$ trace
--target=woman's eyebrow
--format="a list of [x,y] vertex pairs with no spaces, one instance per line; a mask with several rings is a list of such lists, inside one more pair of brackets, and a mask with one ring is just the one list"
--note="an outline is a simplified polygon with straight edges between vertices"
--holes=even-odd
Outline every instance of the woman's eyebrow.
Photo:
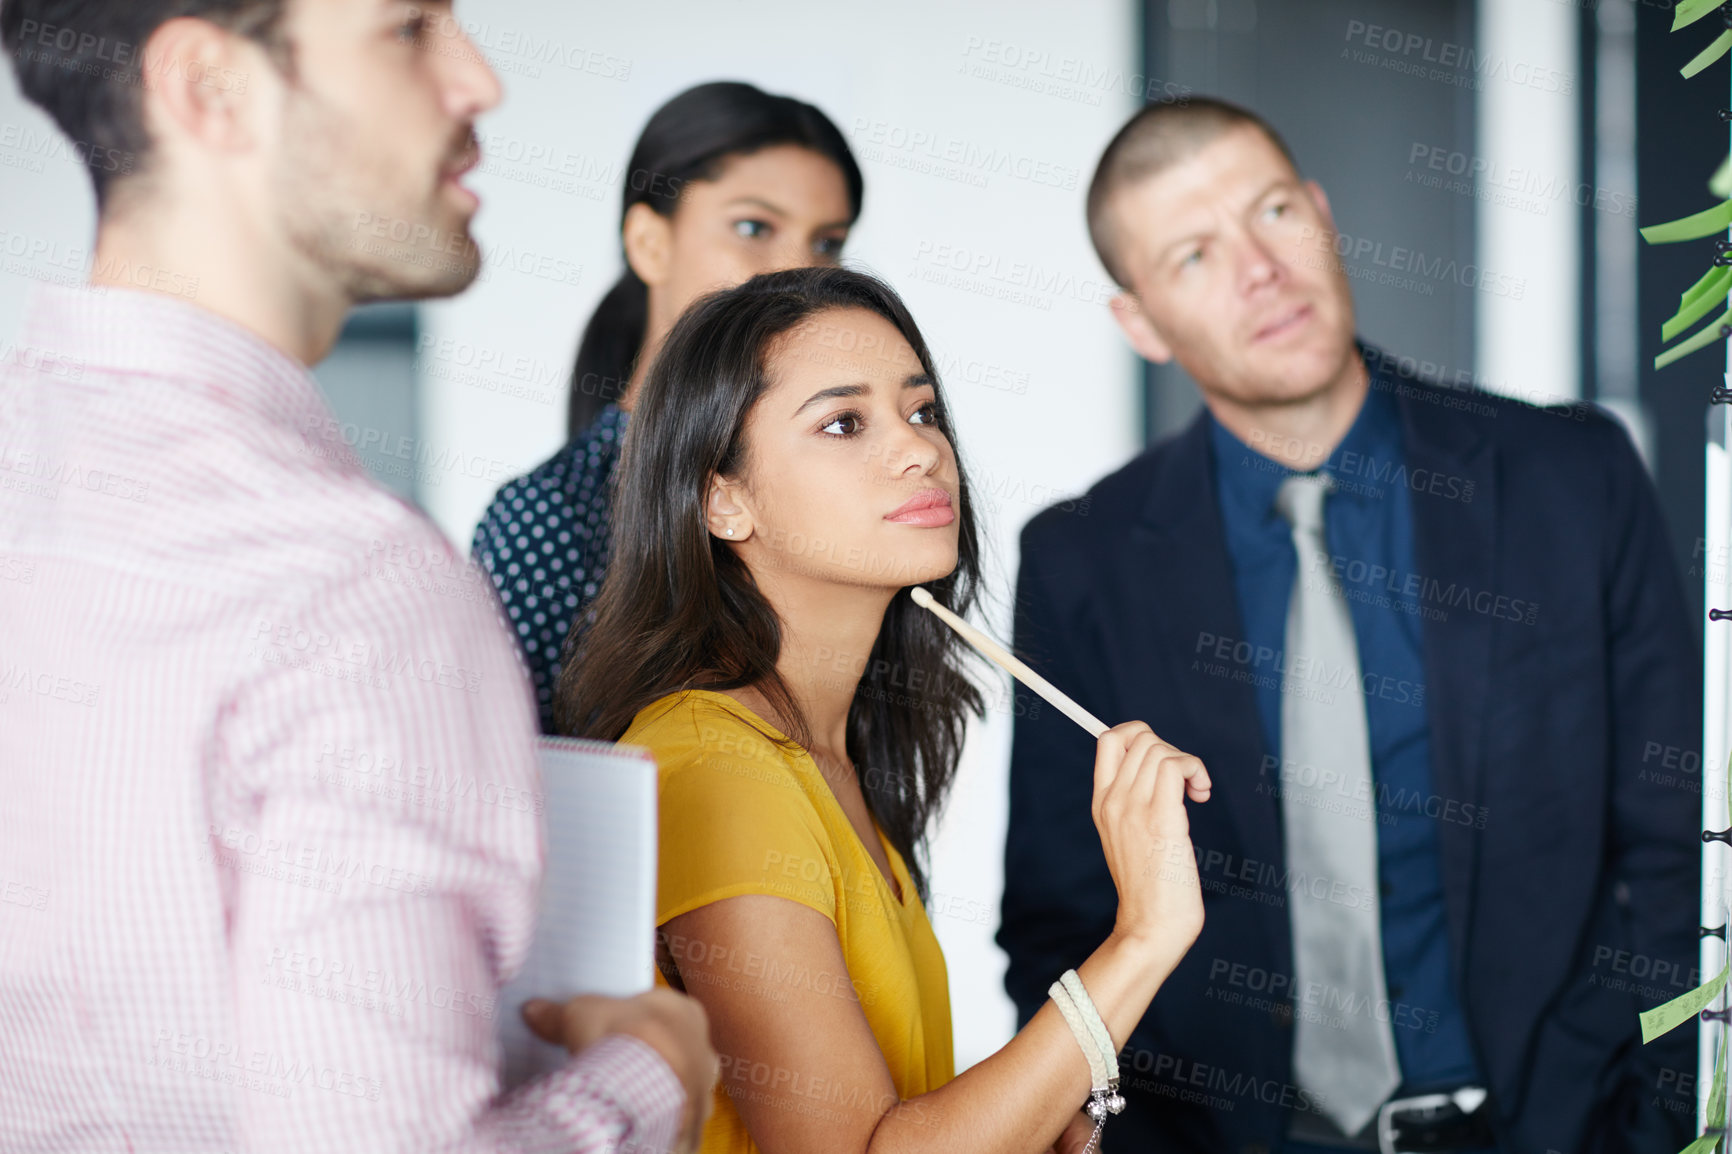
[[755,196],[743,196],[735,198],[725,203],[724,207],[753,206],[758,207],[773,215],[785,217],[788,212],[771,202]]
[[811,395],[792,415],[797,416],[815,403],[825,399],[862,396],[870,392],[870,387],[863,382],[828,387]]
[[[797,416],[806,409],[816,403],[825,399],[861,396],[870,393],[870,386],[861,382],[857,382],[825,388],[811,395],[792,415]],[[903,383],[903,389],[923,387],[935,387],[935,382],[932,377],[924,373],[917,373],[909,376]]]

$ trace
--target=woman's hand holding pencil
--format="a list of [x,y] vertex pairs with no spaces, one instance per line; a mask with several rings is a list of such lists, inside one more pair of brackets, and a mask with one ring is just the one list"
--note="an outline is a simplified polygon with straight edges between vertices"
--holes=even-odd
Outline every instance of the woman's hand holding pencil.
[[1209,796],[1209,776],[1201,761],[1160,740],[1144,722],[1126,722],[1106,730],[1097,741],[1092,813],[1120,900],[1114,934],[1147,945],[1175,965],[1196,939],[1203,925],[1203,906],[1195,856],[1183,801],[1187,793],[1200,802]]
[[1194,851],[1190,842],[1184,800],[1208,801],[1212,783],[1201,761],[1161,740],[1146,723],[1132,721],[1109,727],[987,636],[937,602],[924,587],[911,588],[913,602],[936,614],[965,639],[1097,739],[1092,813],[1120,900],[1115,935],[1154,950],[1171,969],[1201,932],[1203,907]]

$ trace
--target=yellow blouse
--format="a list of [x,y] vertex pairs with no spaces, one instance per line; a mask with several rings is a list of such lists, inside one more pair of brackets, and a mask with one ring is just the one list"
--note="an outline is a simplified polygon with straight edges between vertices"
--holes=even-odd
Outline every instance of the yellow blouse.
[[[861,1005],[901,1099],[916,1097],[948,1082],[954,1075],[948,982],[943,956],[902,857],[877,830],[904,900],[899,902],[868,853],[812,758],[744,705],[722,693],[694,689],[670,695],[641,710],[620,741],[651,749],[659,765],[659,860],[657,924],[716,901],[746,893],[784,897],[815,909],[834,923],[849,972],[843,977],[778,971],[775,963],[744,957],[741,977],[765,983],[831,983]],[[754,1154],[757,1150],[726,1091],[730,1080],[722,1077],[701,1146],[702,1154]]]

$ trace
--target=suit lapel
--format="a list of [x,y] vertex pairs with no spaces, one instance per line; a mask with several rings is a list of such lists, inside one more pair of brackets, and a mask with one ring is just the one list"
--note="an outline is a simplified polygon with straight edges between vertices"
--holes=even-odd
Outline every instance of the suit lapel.
[[[1156,639],[1155,659],[1167,663],[1173,676],[1162,681],[1178,687],[1180,699],[1157,710],[1159,715],[1184,719],[1180,731],[1194,736],[1196,751],[1206,750],[1216,804],[1224,806],[1237,833],[1237,846],[1198,846],[1205,851],[1219,848],[1278,866],[1285,858],[1278,798],[1261,768],[1266,748],[1252,684],[1231,676],[1236,671],[1278,675],[1273,670],[1218,660],[1207,638],[1243,639],[1242,622],[1218,504],[1214,494],[1206,412],[1176,439],[1121,553],[1124,569],[1118,576],[1121,603],[1135,606],[1134,635]],[[1286,958],[1289,948],[1284,909],[1265,906],[1277,957]]]
[[[1472,417],[1414,395],[1427,387],[1405,383],[1410,391],[1399,394],[1414,527],[1414,565],[1422,578],[1442,589],[1496,590],[1498,580],[1497,542],[1499,497],[1495,453]],[[1481,805],[1485,751],[1485,712],[1491,669],[1492,618],[1454,607],[1443,620],[1424,618],[1422,628],[1433,788],[1440,797]],[[1471,826],[1453,822],[1439,822],[1440,853],[1446,908],[1458,974],[1466,948],[1469,906],[1481,837]],[[1438,495],[1428,491],[1433,478],[1439,478],[1444,495]]]

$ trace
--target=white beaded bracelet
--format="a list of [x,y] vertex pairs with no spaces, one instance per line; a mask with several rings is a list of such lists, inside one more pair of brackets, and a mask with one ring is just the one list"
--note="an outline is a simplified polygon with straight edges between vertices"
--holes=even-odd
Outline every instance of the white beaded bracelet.
[[1094,1122],[1094,1131],[1083,1153],[1089,1154],[1097,1143],[1107,1115],[1121,1113],[1126,1102],[1118,1092],[1118,1063],[1110,1034],[1076,972],[1068,969],[1049,989],[1049,994],[1081,1047],[1089,1064],[1091,1079],[1090,1100],[1082,1107]]

